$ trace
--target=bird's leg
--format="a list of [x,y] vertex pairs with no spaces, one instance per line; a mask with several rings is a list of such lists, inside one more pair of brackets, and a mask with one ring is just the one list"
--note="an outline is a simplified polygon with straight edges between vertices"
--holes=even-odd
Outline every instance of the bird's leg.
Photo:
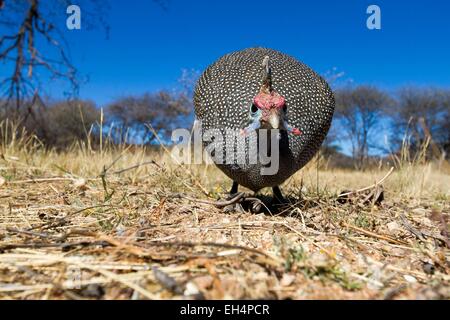
[[272,188],[274,196],[274,200],[279,204],[283,204],[288,202],[286,200],[283,196],[279,187],[280,186],[276,186]]
[[235,195],[238,191],[238,186],[239,186],[238,182],[234,181],[233,182],[232,187],[230,191],[230,196],[231,196]]

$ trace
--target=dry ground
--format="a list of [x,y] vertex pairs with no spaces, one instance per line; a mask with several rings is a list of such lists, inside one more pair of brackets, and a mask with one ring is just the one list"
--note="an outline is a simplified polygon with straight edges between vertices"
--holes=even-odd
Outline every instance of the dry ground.
[[283,189],[291,201],[291,206],[258,214],[247,212],[228,213],[200,200],[216,201],[230,186],[230,181],[213,166],[179,166],[165,153],[123,150],[92,151],[87,147],[76,148],[67,153],[44,152],[37,144],[14,141],[0,148],[0,299],[200,299],[247,298],[286,299],[448,299],[450,295],[449,250],[450,176],[433,164],[397,164],[392,174],[383,181],[384,201],[376,202],[379,186],[349,196],[348,201],[337,201],[337,195],[344,190],[357,190],[374,184],[389,173],[386,168],[364,172],[334,170],[316,166],[316,160],[284,184]]

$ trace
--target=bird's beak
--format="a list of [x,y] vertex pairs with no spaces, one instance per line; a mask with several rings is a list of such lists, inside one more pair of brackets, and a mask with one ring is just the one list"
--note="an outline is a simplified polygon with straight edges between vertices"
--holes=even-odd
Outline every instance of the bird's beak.
[[279,129],[280,125],[280,118],[278,113],[276,112],[272,112],[269,117],[268,121],[272,128],[273,129]]

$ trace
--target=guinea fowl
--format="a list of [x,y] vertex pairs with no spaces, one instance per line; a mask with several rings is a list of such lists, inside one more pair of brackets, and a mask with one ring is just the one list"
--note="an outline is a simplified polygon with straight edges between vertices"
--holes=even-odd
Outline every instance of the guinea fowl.
[[[271,174],[262,174],[262,169],[270,165],[257,158],[256,162],[236,163],[213,157],[215,163],[233,182],[230,194],[237,193],[239,184],[256,192],[265,187],[272,187],[277,200],[284,201],[279,186],[309,161],[319,149],[329,129],[334,111],[334,96],[326,81],[306,65],[287,55],[271,49],[261,48],[250,48],[228,54],[222,57],[206,69],[201,76],[195,88],[194,99],[196,122],[201,124],[201,134],[213,131],[222,135],[220,147],[223,152],[232,150],[235,154],[244,153],[248,154],[250,146],[257,144],[257,151],[262,151],[278,156],[278,170]],[[277,134],[277,145],[275,150],[269,146],[260,146],[261,137],[260,132],[265,129],[267,135]],[[238,139],[226,139],[234,132],[238,132]],[[257,140],[251,140],[255,135]]]

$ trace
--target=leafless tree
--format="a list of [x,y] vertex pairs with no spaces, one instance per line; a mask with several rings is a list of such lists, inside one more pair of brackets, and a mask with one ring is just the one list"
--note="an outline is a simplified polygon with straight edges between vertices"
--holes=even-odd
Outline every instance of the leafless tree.
[[161,91],[153,94],[145,94],[141,96],[130,96],[119,99],[111,104],[106,108],[107,121],[113,134],[114,142],[119,143],[138,143],[149,144],[153,142],[155,137],[151,129],[152,128],[164,139],[170,138],[171,130],[181,126],[186,120],[186,116],[191,113],[192,109],[190,100],[183,94],[170,93],[166,91]]
[[374,134],[387,107],[393,103],[392,99],[385,93],[374,87],[368,86],[359,86],[355,87],[348,87],[335,91],[336,107],[336,117],[338,122],[338,128],[341,137],[345,137],[351,144],[353,157],[355,161],[355,164],[358,169],[362,168],[369,155],[369,151],[376,146],[376,142],[373,140]]
[[[46,79],[60,79],[68,81],[72,92],[78,89],[80,82],[79,74],[69,58],[69,49],[64,38],[63,26],[65,26],[66,10],[71,2],[67,0],[3,0],[0,12],[0,25],[7,33],[0,37],[0,61],[6,62],[6,66],[11,68],[10,74],[0,81],[0,91],[2,96],[6,97],[5,101],[14,101],[17,111],[21,106],[21,102],[27,98],[35,96],[42,90],[41,80]],[[77,1],[83,6],[83,21],[88,27],[97,21],[102,22],[102,14],[107,6],[105,2],[100,3],[94,0]]]
[[399,146],[406,133],[409,142],[410,152],[417,152],[427,139],[431,139],[430,143],[431,147],[427,156],[437,156],[441,157],[444,152],[447,156],[450,152],[450,90],[439,88],[431,88],[405,87],[400,89],[397,96],[398,102],[396,108],[392,110],[392,116],[394,124],[392,133],[393,139]]
[[[321,154],[327,158],[329,158],[335,155],[340,151],[339,143],[339,134],[338,125],[335,117],[334,116],[331,126],[327,135],[321,147]],[[345,72],[339,70],[335,67],[333,67],[321,75],[327,82],[334,91],[339,87],[348,86],[352,83],[352,79],[346,77]]]

